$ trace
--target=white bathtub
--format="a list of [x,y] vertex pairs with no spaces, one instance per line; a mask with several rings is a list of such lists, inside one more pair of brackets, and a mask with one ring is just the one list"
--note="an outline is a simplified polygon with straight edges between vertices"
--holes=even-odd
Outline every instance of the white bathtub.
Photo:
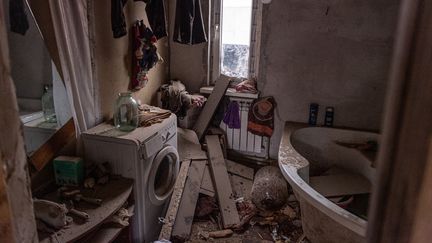
[[300,203],[302,214],[302,219],[303,229],[307,237],[314,243],[324,242],[349,243],[365,242],[367,221],[357,216],[338,206],[313,189],[308,183],[311,169],[328,168],[335,166],[343,168],[351,172],[362,175],[370,181],[372,185],[375,183],[375,169],[371,167],[371,161],[356,149],[347,148],[336,144],[334,141],[361,142],[379,139],[379,135],[375,133],[330,128],[316,127],[306,127],[302,124],[287,122],[284,131],[279,151],[279,166],[284,176],[291,186],[296,196]]

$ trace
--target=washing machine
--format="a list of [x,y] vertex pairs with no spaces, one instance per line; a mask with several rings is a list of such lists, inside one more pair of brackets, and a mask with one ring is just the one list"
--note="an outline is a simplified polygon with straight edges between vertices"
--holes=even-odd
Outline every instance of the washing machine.
[[109,162],[113,170],[113,174],[118,174],[135,180],[133,190],[135,202],[135,214],[132,220],[132,224],[133,238],[134,242],[151,242],[157,239],[162,225],[159,222],[159,217],[164,217],[166,212],[167,205],[169,201],[179,169],[179,158],[177,150],[177,131],[176,116],[172,115],[161,123],[158,123],[148,127],[140,127],[129,133],[120,131],[116,129],[110,124],[101,124],[87,131],[82,134],[82,139],[84,146],[84,158],[87,163],[100,163]]

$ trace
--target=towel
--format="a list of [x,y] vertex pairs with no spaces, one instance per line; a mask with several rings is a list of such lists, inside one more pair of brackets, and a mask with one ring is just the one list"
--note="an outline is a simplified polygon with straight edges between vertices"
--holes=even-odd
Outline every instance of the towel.
[[170,117],[171,113],[170,111],[166,110],[156,107],[148,105],[139,105],[138,110],[139,108],[139,115],[138,113],[139,121],[139,126],[147,127],[157,123],[161,123],[166,118]]

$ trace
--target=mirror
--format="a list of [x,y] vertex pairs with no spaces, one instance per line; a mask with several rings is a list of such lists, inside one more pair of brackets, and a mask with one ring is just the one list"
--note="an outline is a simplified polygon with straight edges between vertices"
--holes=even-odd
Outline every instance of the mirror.
[[28,5],[24,3],[23,7],[28,21],[28,28],[23,35],[18,33],[12,32],[10,27],[9,4],[10,1],[3,1],[6,22],[8,30],[9,55],[10,57],[11,75],[15,84],[20,116],[22,122],[27,155],[29,156],[34,152],[42,145],[65,124],[72,116],[65,86],[50,56],[37,24],[33,17]]

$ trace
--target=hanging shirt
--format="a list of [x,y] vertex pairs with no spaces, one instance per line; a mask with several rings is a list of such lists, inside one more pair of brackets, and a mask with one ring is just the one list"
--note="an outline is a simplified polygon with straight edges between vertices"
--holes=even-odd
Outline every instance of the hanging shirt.
[[201,9],[200,0],[177,0],[176,6],[176,10],[173,41],[183,44],[191,45],[200,43],[207,42],[206,34],[203,22]]
[[10,0],[9,3],[9,10],[10,26],[10,30],[13,32],[18,33],[24,35],[28,29],[29,25],[25,11],[24,3],[23,0]]

